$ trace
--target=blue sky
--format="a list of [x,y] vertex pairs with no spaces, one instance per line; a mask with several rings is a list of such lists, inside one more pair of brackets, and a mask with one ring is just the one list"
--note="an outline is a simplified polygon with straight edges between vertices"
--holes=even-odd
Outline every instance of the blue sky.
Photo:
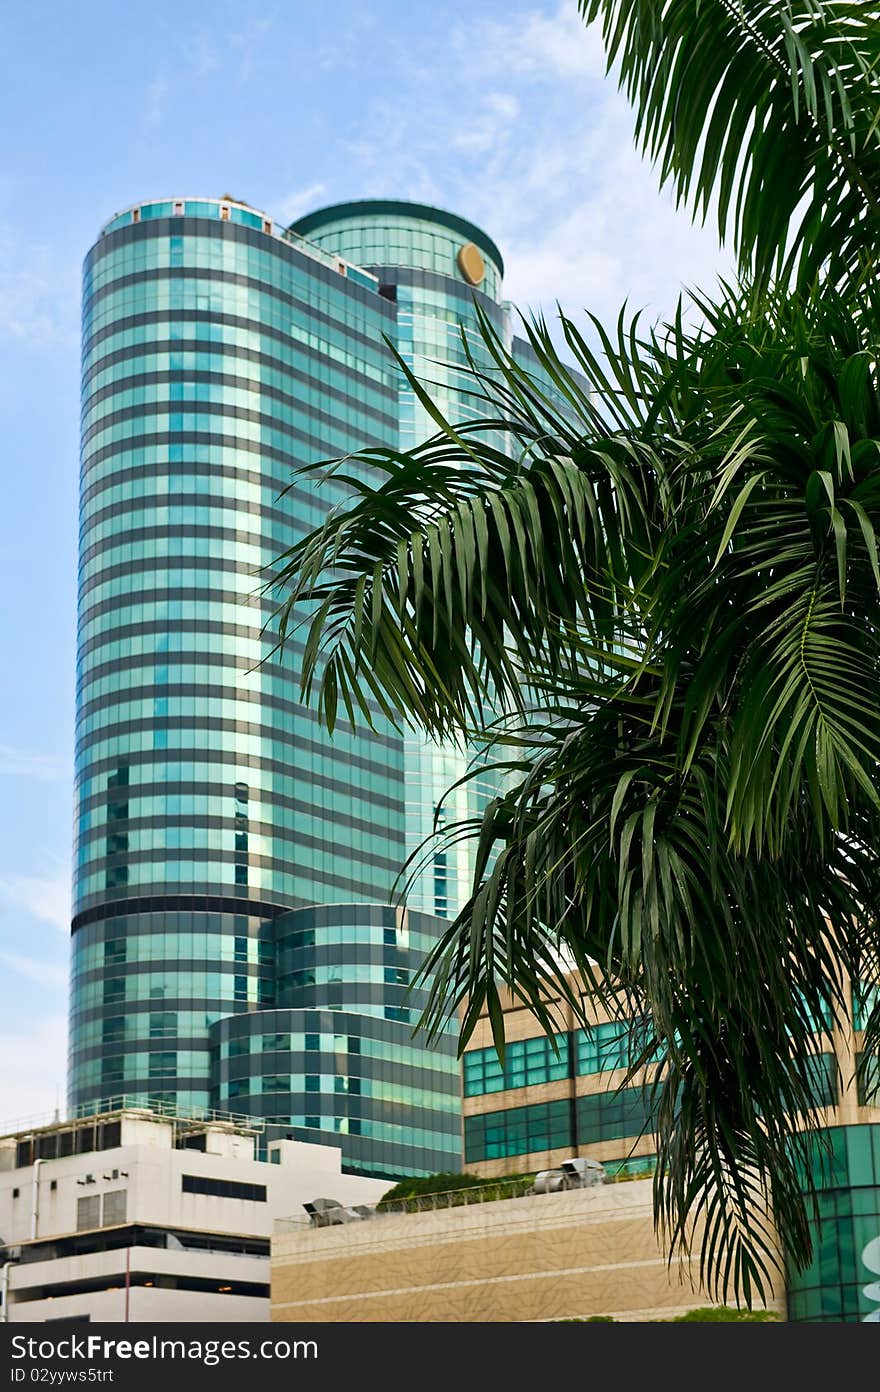
[[64,1099],[74,681],[80,266],[101,225],[117,210],[149,197],[231,194],[285,221],[321,204],[369,196],[411,198],[449,208],[481,224],[500,246],[507,264],[506,293],[516,304],[552,309],[557,298],[575,318],[586,308],[613,322],[624,299],[654,316],[670,313],[683,285],[710,286],[729,265],[712,230],[698,229],[657,190],[654,175],[632,150],[630,112],[607,78],[599,40],[578,19],[576,0],[474,0],[466,7],[443,0],[404,5],[398,0],[281,0],[275,4],[246,0],[31,0],[26,4],[0,6],[4,79],[0,96],[0,398],[5,462],[0,563],[4,660],[0,669],[0,1124],[51,1109]]

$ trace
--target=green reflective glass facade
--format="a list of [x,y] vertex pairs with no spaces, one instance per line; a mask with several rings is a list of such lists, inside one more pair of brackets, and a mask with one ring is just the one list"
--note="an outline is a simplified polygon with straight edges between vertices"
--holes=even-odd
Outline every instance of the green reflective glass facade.
[[[85,260],[84,287],[74,902],[69,1099],[81,1111],[115,1095],[242,1111],[343,1146],[345,1163],[368,1171],[409,1173],[457,1166],[459,1073],[452,1047],[427,1053],[411,1040],[415,1006],[402,1004],[403,989],[442,924],[422,914],[406,948],[389,903],[408,852],[428,832],[438,799],[461,770],[461,755],[414,744],[384,725],[327,736],[313,712],[295,700],[300,643],[294,635],[281,666],[262,630],[273,604],[260,595],[261,570],[321,519],[342,495],[339,484],[302,478],[301,465],[370,446],[413,443],[432,429],[396,369],[385,338],[435,387],[453,418],[465,411],[459,324],[473,337],[475,296],[509,342],[509,311],[499,303],[501,259],[486,235],[455,216],[410,204],[347,205],[283,230],[257,210],[223,200],[183,199],[142,204],[113,218]],[[317,1073],[293,1047],[246,1076],[230,1073],[223,1047],[274,1035],[330,1037],[329,1013],[349,1016],[344,1035],[376,1050],[377,1076],[338,1069],[323,1049]],[[437,853],[412,904],[444,919],[454,912],[467,886],[467,864]],[[456,257],[465,241],[479,245],[486,268],[479,290],[464,282]],[[294,925],[298,912],[330,910],[312,929]],[[316,1076],[322,1105],[306,1106]],[[450,818],[473,807],[452,804]]]
[[[478,369],[491,375],[493,362],[478,331],[477,307],[509,347],[514,346],[510,308],[500,302],[503,263],[497,247],[482,230],[460,218],[417,204],[374,200],[337,205],[309,214],[293,225],[296,231],[332,254],[351,260],[375,275],[396,307],[396,345],[398,352],[453,425],[478,415],[462,334]],[[497,788],[489,777],[475,779],[451,792],[468,768],[468,756],[454,749],[408,737],[405,751],[407,856],[414,855],[431,838],[438,809],[440,825],[454,826],[475,815]],[[438,843],[413,884],[407,902],[426,912],[452,916],[471,891],[472,845]],[[402,448],[412,448],[436,433],[437,425],[406,381],[401,383],[399,395],[399,442]],[[483,277],[476,286],[464,280],[457,259],[462,246],[470,243],[478,248],[483,264]]]
[[810,1219],[814,1251],[810,1266],[802,1272],[788,1270],[788,1315],[791,1320],[810,1322],[880,1322],[880,1124],[836,1126],[821,1134],[815,1148],[811,1173],[803,1178],[806,1185],[816,1193],[817,1211]]

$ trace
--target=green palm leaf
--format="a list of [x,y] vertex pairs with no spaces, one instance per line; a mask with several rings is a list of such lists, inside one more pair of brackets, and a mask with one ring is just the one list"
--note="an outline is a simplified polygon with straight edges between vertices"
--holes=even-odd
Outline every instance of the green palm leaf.
[[580,11],[588,21],[601,21],[609,65],[619,64],[619,81],[636,110],[636,138],[658,165],[661,182],[671,181],[678,199],[704,218],[715,200],[720,234],[731,236],[742,266],[762,285],[781,270],[808,286],[827,263],[831,282],[852,281],[873,271],[880,232],[880,131],[877,120],[880,31],[874,5],[862,0],[639,0],[580,0]]

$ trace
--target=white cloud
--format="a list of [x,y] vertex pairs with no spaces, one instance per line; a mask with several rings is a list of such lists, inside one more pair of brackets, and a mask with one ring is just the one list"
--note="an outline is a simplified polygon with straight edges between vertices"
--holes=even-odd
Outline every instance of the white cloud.
[[42,876],[8,875],[0,877],[0,895],[6,902],[4,909],[5,916],[9,916],[10,904],[39,920],[50,924],[66,934],[70,929],[71,886],[69,868],[59,864],[49,873]]
[[60,260],[49,246],[36,243],[7,228],[0,227],[0,335],[32,347],[58,342],[70,349],[79,343],[78,274],[72,261]]
[[163,65],[145,89],[145,95],[144,114],[146,122],[150,125],[159,125],[165,117],[166,103],[170,83],[167,69]]
[[585,26],[573,0],[563,0],[553,13],[539,10],[517,15],[509,21],[486,20],[460,28],[456,38],[457,47],[465,65],[491,69],[502,69],[542,80],[564,80],[599,76],[605,72],[605,54],[596,26]]
[[[624,302],[633,310],[644,308],[646,322],[670,317],[685,286],[713,290],[718,272],[730,274],[731,260],[719,247],[714,227],[694,227],[686,211],[675,210],[669,191],[660,192],[656,173],[633,145],[634,116],[612,77],[605,77],[605,54],[597,26],[585,27],[572,0],[505,18],[464,21],[450,41],[455,59],[422,85],[387,88],[366,110],[356,137],[342,146],[365,196],[388,196],[388,169],[393,169],[399,195],[458,211],[484,227],[501,248],[506,268],[504,292],[514,303],[554,315],[556,301],[582,325],[584,308],[613,328]],[[418,100],[418,119],[412,119],[414,95]]]
[[0,1134],[40,1119],[49,1120],[57,1107],[64,1113],[67,1023],[64,1013],[58,1012],[39,1017],[32,1022],[25,1035],[18,1029],[0,1032],[0,1058],[16,1061],[14,1067],[5,1066],[0,1072]]
[[453,137],[453,147],[474,155],[497,149],[499,145],[510,137],[511,130],[520,112],[520,101],[511,93],[493,92],[484,97],[482,112],[469,124],[462,126]]
[[326,185],[322,182],[313,184],[297,189],[280,198],[269,211],[282,225],[288,225],[307,212],[319,206],[326,191]]
[[238,57],[238,81],[243,84],[251,80],[261,63],[261,51],[264,41],[272,26],[272,20],[264,18],[250,20],[242,30],[231,35],[229,39],[229,45]]
[[516,118],[515,140],[508,140],[502,123],[482,150],[475,145],[466,154],[479,156],[463,170],[459,185],[470,206],[468,215],[483,223],[501,247],[505,261],[505,294],[515,303],[554,314],[556,301],[577,320],[586,308],[612,328],[625,301],[631,310],[645,308],[647,321],[670,316],[683,289],[695,286],[712,291],[719,271],[730,274],[731,258],[719,247],[714,225],[695,226],[686,211],[675,209],[670,191],[658,189],[657,173],[634,147],[634,116],[612,77],[605,77],[605,55],[597,26],[585,27],[572,0],[551,11],[535,10],[506,21],[486,21],[475,35],[464,28],[458,38],[469,84],[488,86],[503,69],[521,109]]
[[7,745],[0,745],[0,776],[18,776],[38,780],[56,781],[70,778],[69,762],[59,756],[23,750]]
[[17,954],[2,952],[0,958],[11,970],[25,977],[50,991],[65,990],[68,983],[68,969],[56,963]]

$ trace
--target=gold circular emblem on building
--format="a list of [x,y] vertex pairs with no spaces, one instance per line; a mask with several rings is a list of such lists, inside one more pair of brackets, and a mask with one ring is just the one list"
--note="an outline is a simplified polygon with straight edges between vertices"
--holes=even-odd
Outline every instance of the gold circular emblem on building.
[[458,251],[457,262],[460,271],[464,279],[472,286],[478,286],[483,280],[485,273],[485,266],[483,258],[479,250],[475,244],[469,242],[463,245]]

